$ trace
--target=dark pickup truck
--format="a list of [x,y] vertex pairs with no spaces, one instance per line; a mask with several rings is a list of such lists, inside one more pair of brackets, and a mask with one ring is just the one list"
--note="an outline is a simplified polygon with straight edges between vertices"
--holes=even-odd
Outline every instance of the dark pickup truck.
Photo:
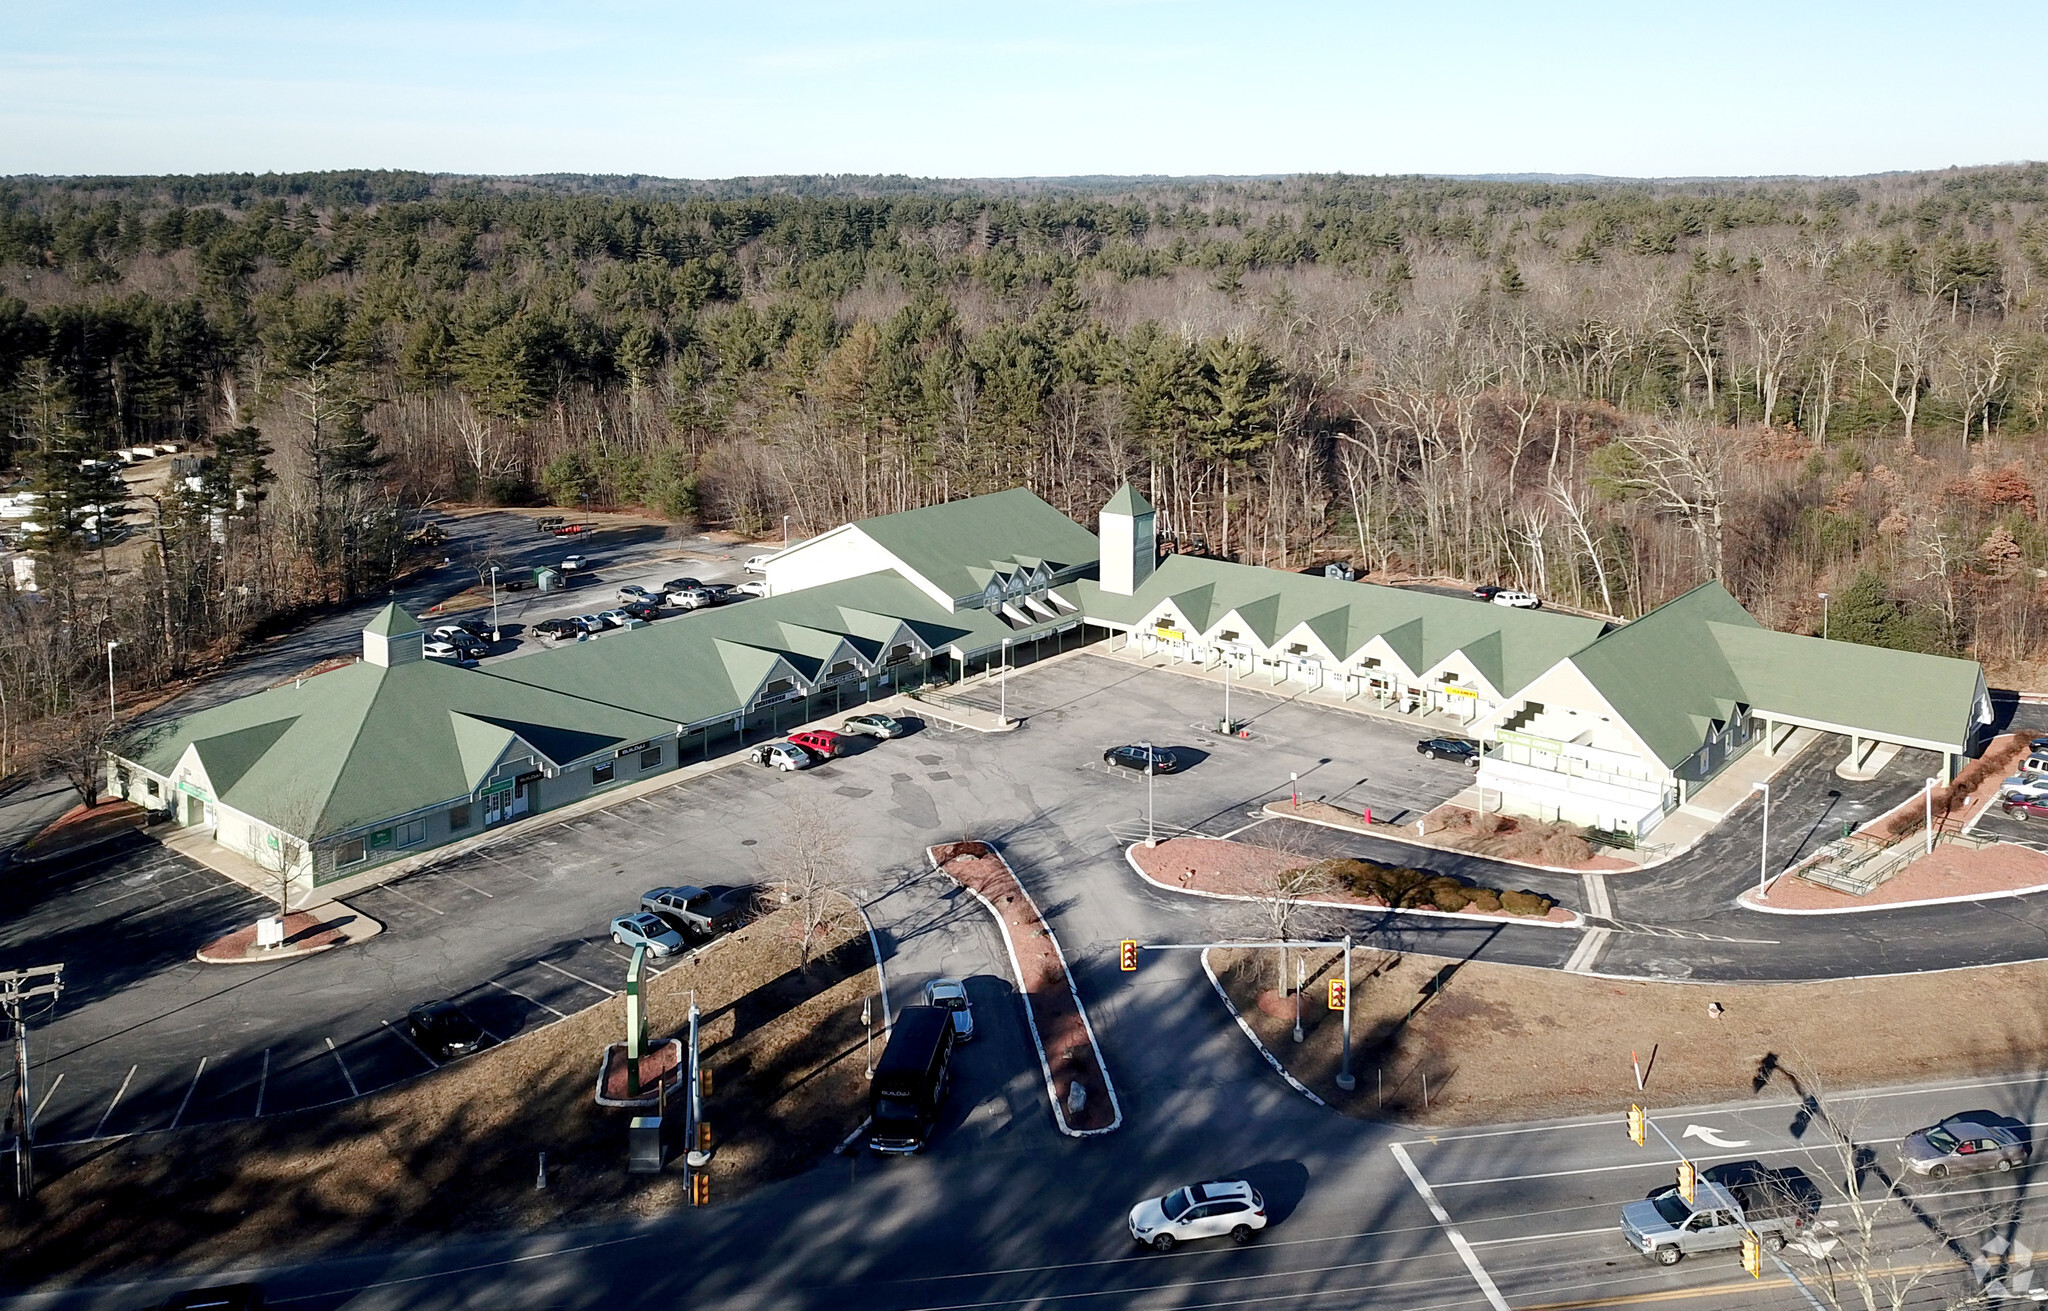
[[683,933],[704,937],[715,936],[737,927],[742,921],[751,890],[714,885],[710,887],[682,886],[655,888],[642,896],[642,910],[655,913]]

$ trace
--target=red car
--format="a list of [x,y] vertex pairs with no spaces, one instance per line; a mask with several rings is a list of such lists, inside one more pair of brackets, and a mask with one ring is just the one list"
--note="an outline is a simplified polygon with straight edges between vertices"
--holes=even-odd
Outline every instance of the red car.
[[823,759],[829,760],[841,753],[843,739],[840,734],[831,730],[810,730],[790,734],[787,740]]
[[2023,821],[2034,819],[2048,820],[2048,800],[2028,799],[2017,796],[2009,796],[2002,802],[2002,811],[2006,816]]

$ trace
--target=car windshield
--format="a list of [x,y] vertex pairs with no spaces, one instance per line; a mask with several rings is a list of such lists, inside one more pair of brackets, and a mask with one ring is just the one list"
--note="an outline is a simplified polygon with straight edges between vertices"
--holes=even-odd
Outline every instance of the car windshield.
[[1161,1206],[1167,1218],[1177,1220],[1194,1204],[1187,1188],[1180,1188],[1162,1198]]
[[905,1122],[911,1122],[919,1118],[915,1107],[906,1101],[887,1098],[877,1099],[874,1109],[874,1115],[877,1120]]
[[1937,1126],[1925,1131],[1928,1143],[1938,1151],[1945,1153],[1953,1152],[1958,1145],[1958,1139],[1941,1126]]
[[1654,1204],[1659,1215],[1669,1224],[1675,1227],[1682,1225],[1692,1213],[1692,1209],[1674,1189],[1657,1197]]

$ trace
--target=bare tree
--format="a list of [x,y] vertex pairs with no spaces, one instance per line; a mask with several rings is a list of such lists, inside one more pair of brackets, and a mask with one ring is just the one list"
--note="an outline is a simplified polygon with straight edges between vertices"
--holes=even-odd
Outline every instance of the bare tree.
[[[1335,913],[1319,903],[1336,891],[1336,883],[1325,870],[1322,862],[1302,849],[1288,852],[1300,860],[1300,865],[1266,871],[1252,878],[1242,892],[1248,899],[1237,918],[1250,933],[1279,943],[1277,986],[1283,996],[1289,992],[1290,943],[1329,937],[1335,922]],[[1287,836],[1267,843],[1284,851],[1300,845]]]
[[858,885],[846,838],[851,822],[839,809],[806,797],[798,797],[786,805],[783,838],[763,852],[770,881],[780,902],[793,910],[797,918],[801,966],[807,969],[818,944],[848,922],[858,909],[853,894]]
[[1859,316],[1861,335],[1857,364],[1864,376],[1884,389],[1904,423],[1903,445],[1909,451],[1915,448],[1915,423],[1928,383],[1928,371],[1940,352],[1936,310],[1924,302],[1899,302],[1889,299],[1867,298],[1850,302]]
[[79,794],[85,806],[94,806],[105,787],[108,764],[107,749],[115,728],[108,714],[80,704],[65,712],[46,717],[36,727],[33,757],[44,770],[61,775]]
[[1621,497],[1640,497],[1678,518],[1694,535],[1711,578],[1724,577],[1725,534],[1728,495],[1725,472],[1730,456],[1728,433],[1706,422],[1685,420],[1622,436],[1615,441],[1620,452],[1610,457],[1596,482]]

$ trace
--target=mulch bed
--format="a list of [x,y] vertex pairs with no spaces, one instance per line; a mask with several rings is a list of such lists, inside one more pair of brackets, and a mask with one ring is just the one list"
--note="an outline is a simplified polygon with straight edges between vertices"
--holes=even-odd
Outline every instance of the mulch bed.
[[197,954],[199,960],[209,963],[249,962],[283,958],[339,946],[347,939],[343,930],[304,911],[297,911],[284,916],[285,941],[281,950],[256,947],[257,927],[253,923],[206,944]]
[[[938,868],[959,883],[980,893],[996,908],[1003,931],[1023,976],[1018,981],[1051,1070],[1054,1093],[1067,1126],[1078,1131],[1106,1129],[1116,1120],[1108,1083],[1059,953],[1052,946],[1052,928],[1046,924],[1003,858],[982,842],[964,841],[931,848],[931,857]],[[1077,1082],[1085,1089],[1085,1104],[1077,1114],[1067,1112],[1070,1087]]]
[[624,1044],[607,1047],[602,1085],[605,1098],[618,1102],[631,1098],[657,1098],[660,1085],[668,1083],[671,1096],[675,1095],[682,1056],[680,1045],[669,1041],[650,1042],[651,1049],[638,1061],[638,1093],[629,1091],[627,1079],[628,1061]]
[[[1977,759],[1966,764],[1952,783],[1934,788],[1932,802],[1937,834],[1956,831],[1977,813],[1977,807],[1995,804],[2003,778],[2011,774],[2025,755],[2035,734],[2023,731],[1994,739]],[[1858,833],[1886,842],[1923,832],[1929,798],[1917,792],[1894,809],[1864,825]]]
[[[1130,854],[1145,875],[1161,886],[1233,896],[1251,896],[1274,875],[1315,863],[1315,858],[1248,843],[1228,840],[1184,837],[1169,839],[1150,849],[1138,843]],[[1371,908],[1385,908],[1379,898],[1358,895],[1343,889],[1334,889],[1315,900]],[[1467,912],[1473,918],[1527,922],[1535,917],[1504,912]],[[1555,907],[1543,918],[1558,923],[1572,923],[1572,913],[1564,907]]]
[[[648,1177],[625,1174],[627,1110],[600,1109],[593,1101],[593,1065],[605,1045],[624,1038],[624,997],[614,998],[404,1084],[337,1106],[36,1153],[41,1182],[33,1212],[0,1208],[0,1279],[11,1285],[101,1279],[117,1272],[282,1260],[287,1253],[437,1241],[440,1235],[546,1229],[666,1214],[689,1204],[678,1167]],[[712,1205],[808,1170],[832,1151],[867,1113],[861,1002],[876,989],[872,951],[857,921],[834,932],[802,966],[787,911],[766,916],[646,984],[649,1033],[660,1040],[684,1034],[692,993],[699,1007],[703,1062],[714,1078],[704,1114],[713,1131]],[[546,1152],[547,1188],[535,1189],[537,1153]]]
[[139,831],[147,822],[147,810],[133,802],[119,799],[105,799],[92,806],[77,805],[44,827],[18,849],[18,859],[43,860],[88,847],[124,832]]
[[[1839,910],[1942,898],[1992,894],[2048,886],[2048,854],[2012,844],[1999,843],[1979,849],[1958,845],[1938,845],[1933,853],[1912,861],[1865,896],[1854,896],[1788,876],[1775,879],[1761,904],[1780,909]],[[1901,840],[1914,843],[1924,842],[1924,835]]]
[[1632,860],[1594,852],[1579,827],[1502,814],[1481,815],[1469,808],[1445,803],[1421,817],[1422,832],[1409,825],[1390,825],[1375,820],[1368,825],[1363,813],[1320,801],[1303,800],[1298,807],[1269,803],[1267,813],[1281,818],[1300,817],[1390,840],[1515,863],[1575,871],[1619,871],[1639,868]]

